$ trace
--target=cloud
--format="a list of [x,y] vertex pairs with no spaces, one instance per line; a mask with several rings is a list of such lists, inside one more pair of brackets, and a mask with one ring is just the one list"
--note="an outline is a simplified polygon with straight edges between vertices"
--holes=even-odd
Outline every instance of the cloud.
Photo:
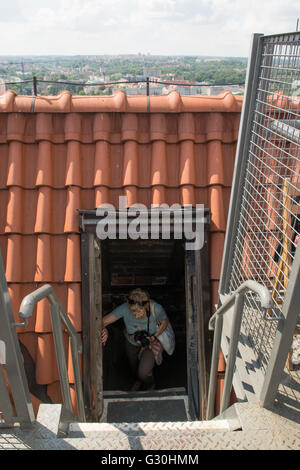
[[89,54],[149,52],[159,54],[182,54],[242,56],[248,55],[251,33],[258,32],[268,34],[295,30],[298,12],[295,0],[251,0],[247,1],[237,0],[54,0],[28,0],[24,2],[12,0],[2,9],[4,13],[0,17],[0,54]]

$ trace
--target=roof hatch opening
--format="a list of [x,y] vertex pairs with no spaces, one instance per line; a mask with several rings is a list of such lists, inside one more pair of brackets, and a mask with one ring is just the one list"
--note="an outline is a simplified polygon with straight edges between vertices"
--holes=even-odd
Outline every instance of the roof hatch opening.
[[[207,235],[207,223],[204,244],[200,250],[187,251],[185,239],[164,239],[160,236],[156,239],[122,239],[118,237],[111,239],[99,239],[96,232],[96,214],[88,213],[81,222],[82,231],[81,241],[83,279],[82,286],[83,320],[83,369],[84,391],[86,406],[93,420],[126,422],[130,421],[185,421],[189,419],[204,419],[211,340],[207,335],[210,310]],[[174,330],[176,339],[176,349],[171,357],[164,351],[162,364],[154,367],[155,390],[132,391],[133,380],[125,347],[126,339],[124,333],[125,325],[122,318],[109,326],[109,339],[103,348],[100,341],[103,317],[125,302],[130,291],[138,287],[147,290],[153,300],[162,305],[166,312]],[[123,408],[131,409],[130,399],[141,405],[136,407],[138,416],[127,416]],[[152,400],[164,401],[164,405],[156,406]],[[121,401],[127,400],[128,407],[120,406]]]

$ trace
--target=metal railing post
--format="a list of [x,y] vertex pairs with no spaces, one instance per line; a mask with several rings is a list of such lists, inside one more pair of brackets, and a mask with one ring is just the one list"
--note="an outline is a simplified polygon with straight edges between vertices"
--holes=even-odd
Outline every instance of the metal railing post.
[[[28,385],[18,338],[16,331],[12,309],[1,254],[0,252],[0,320],[1,324],[0,333],[0,340],[5,344],[5,363],[4,365],[11,390],[16,411],[17,418],[11,417],[8,412],[8,420],[17,420],[23,426],[30,426],[33,422],[35,418]],[[0,396],[2,406],[5,406],[7,414],[9,402],[5,393]],[[3,379],[2,384],[1,388],[3,388]]]
[[244,298],[247,291],[255,292],[260,298],[261,306],[265,310],[271,308],[272,304],[271,294],[266,287],[252,280],[248,280],[243,283],[228,297],[211,318],[209,324],[209,329],[215,329],[213,344],[209,386],[208,394],[207,415],[208,420],[214,418],[214,407],[216,384],[219,355],[221,348],[221,344],[223,320],[223,315],[234,305],[233,319],[229,353],[226,366],[225,381],[223,391],[221,409],[222,413],[228,406],[233,379],[235,365],[242,318],[244,303]]
[[283,302],[282,309],[283,318],[279,323],[274,341],[273,347],[260,396],[260,403],[265,407],[272,405],[276,396],[279,384],[282,378],[282,374],[295,329],[297,324],[298,315],[300,314],[300,244],[298,244],[295,255],[285,297]]
[[75,381],[75,387],[78,410],[78,414],[81,421],[86,421],[85,414],[82,387],[78,353],[82,353],[82,347],[81,342],[75,329],[69,319],[54,291],[50,284],[46,284],[40,288],[25,297],[21,303],[19,315],[22,318],[27,319],[31,316],[35,304],[46,297],[50,304],[50,309],[54,340],[58,365],[63,402],[66,408],[74,415],[70,392],[68,373],[64,344],[62,325],[64,325],[70,337],[70,341],[73,369]]
[[[58,306],[58,313],[59,319],[70,333],[70,343],[72,360],[76,394],[78,410],[78,414],[81,420],[85,421],[85,415],[83,393],[81,379],[81,375],[79,363],[78,358],[78,352],[82,353],[82,346],[78,342],[78,338],[77,333],[75,329],[69,319]],[[55,305],[60,305],[59,299],[57,297],[54,291],[49,296],[49,300]]]
[[12,406],[10,400],[9,395],[4,377],[1,366],[1,363],[0,365],[0,399],[1,397],[0,403],[1,407],[0,410],[6,426],[9,427],[13,425],[13,413]]
[[33,78],[33,90],[34,96],[37,96],[37,78],[35,75]]
[[207,415],[206,419],[209,420],[213,418],[214,414],[215,395],[216,391],[217,371],[220,351],[222,330],[223,324],[223,315],[221,314],[217,316],[215,326],[213,345],[212,356],[211,368],[209,380],[209,389],[207,407]]
[[81,375],[80,370],[79,363],[76,359],[77,355],[78,347],[76,338],[75,338],[71,336],[70,339],[71,352],[72,358],[73,370],[75,382],[76,397],[77,401],[78,413],[80,419],[84,421],[85,421],[85,412],[83,394],[81,379]]
[[53,304],[50,304],[50,309],[55,347],[58,367],[60,379],[63,402],[66,408],[73,413],[73,409],[72,404],[69,386],[68,371],[66,361],[64,345],[63,334],[57,306]]
[[233,255],[236,245],[236,234],[238,227],[238,221],[240,217],[240,206],[244,187],[243,182],[247,163],[248,153],[248,147],[247,143],[251,131],[253,111],[254,111],[256,89],[259,76],[259,61],[262,47],[261,42],[262,34],[253,34],[252,41],[247,70],[245,90],[241,115],[237,147],[235,161],[235,165],[233,179],[226,230],[220,279],[219,290],[220,294],[224,294],[228,293],[232,266]]
[[232,328],[230,338],[230,347],[226,365],[225,377],[220,411],[221,413],[227,409],[229,403],[233,377],[236,358],[239,338],[240,332],[243,309],[244,303],[244,294],[237,294],[235,300],[233,316]]

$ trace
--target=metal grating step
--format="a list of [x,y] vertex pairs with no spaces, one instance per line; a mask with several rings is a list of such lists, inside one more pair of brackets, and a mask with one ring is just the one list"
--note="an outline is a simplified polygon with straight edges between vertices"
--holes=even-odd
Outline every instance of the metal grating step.
[[104,410],[102,415],[101,422],[113,423],[117,422],[128,423],[150,422],[191,421],[188,410],[188,397],[185,395],[176,395],[162,396],[149,393],[144,395],[129,396],[123,395],[119,397],[104,399]]

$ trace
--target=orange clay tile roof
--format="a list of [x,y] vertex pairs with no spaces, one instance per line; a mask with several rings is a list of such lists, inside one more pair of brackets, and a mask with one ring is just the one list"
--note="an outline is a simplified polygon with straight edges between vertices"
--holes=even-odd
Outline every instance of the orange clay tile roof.
[[111,96],[74,96],[68,91],[64,91],[58,96],[53,97],[47,96],[40,96],[36,97],[28,96],[19,96],[13,91],[9,90],[0,98],[0,112],[22,112],[26,113],[34,111],[40,113],[70,113],[74,112],[81,113],[117,112],[134,113],[142,113],[149,112],[153,113],[180,112],[199,112],[201,107],[201,112],[238,112],[241,110],[242,96],[233,96],[230,91],[225,91],[219,95],[215,96],[182,96],[176,91],[172,91],[168,95],[160,96],[152,96],[148,97],[144,95],[132,96],[127,96],[123,91],[119,91]]
[[[43,283],[52,283],[77,331],[81,333],[81,287],[80,238],[78,226],[78,209],[93,209],[106,201],[117,206],[119,195],[127,195],[129,204],[140,202],[148,206],[152,203],[204,204],[211,209],[210,246],[210,269],[212,305],[216,304],[219,277],[242,101],[242,97],[233,95],[227,91],[217,96],[181,96],[175,91],[159,97],[127,96],[122,92],[103,97],[73,96],[66,90],[56,97],[19,96],[8,90],[0,99],[0,245],[15,318],[20,321],[17,315],[22,298]],[[38,305],[26,328],[18,329],[19,337],[35,362],[35,383],[45,385],[48,396],[54,401],[61,400],[50,317],[47,303],[43,300]],[[70,382],[74,381],[70,367]]]

